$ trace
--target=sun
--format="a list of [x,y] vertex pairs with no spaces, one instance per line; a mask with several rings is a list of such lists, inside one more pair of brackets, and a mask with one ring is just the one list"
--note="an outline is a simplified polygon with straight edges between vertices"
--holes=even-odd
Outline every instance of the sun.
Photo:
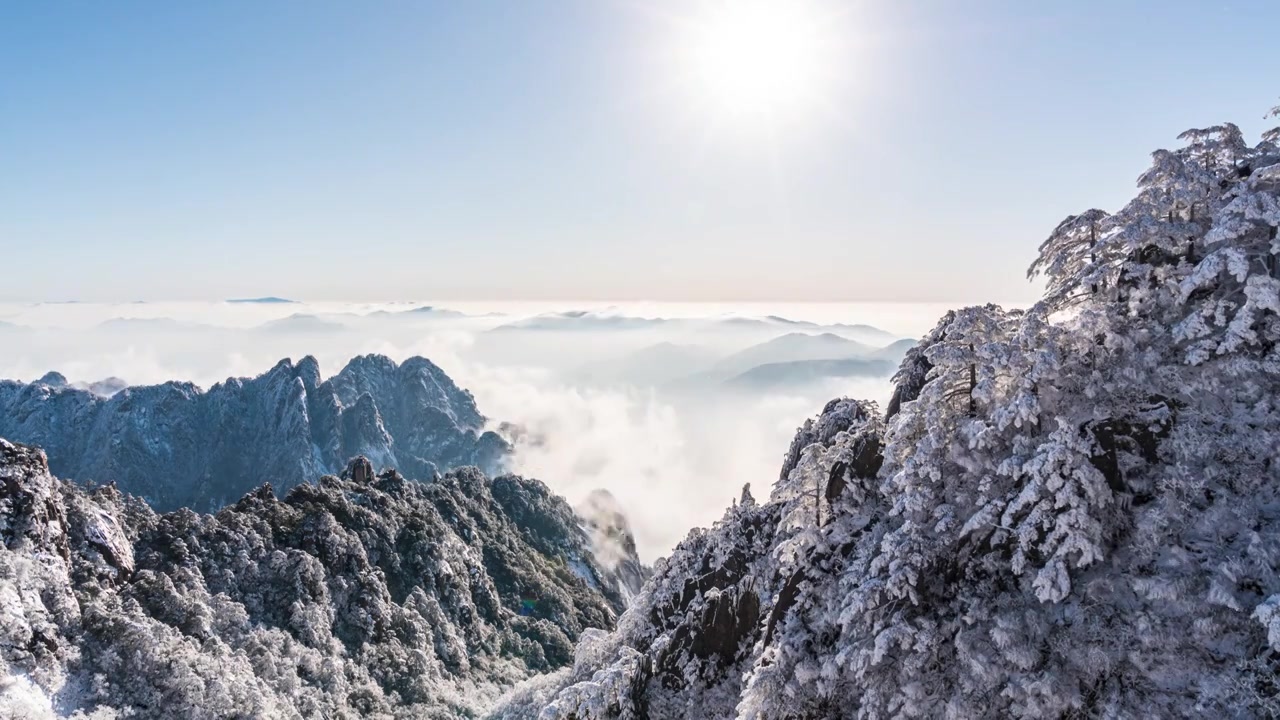
[[778,123],[794,120],[814,111],[838,70],[831,19],[816,3],[805,0],[739,0],[709,4],[683,22],[680,65],[693,99],[720,115],[739,120]]

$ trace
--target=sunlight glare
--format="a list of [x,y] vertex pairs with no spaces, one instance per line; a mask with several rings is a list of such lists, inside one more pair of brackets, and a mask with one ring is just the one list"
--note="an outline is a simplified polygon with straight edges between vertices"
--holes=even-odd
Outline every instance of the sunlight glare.
[[685,69],[693,82],[692,93],[717,113],[740,119],[773,123],[787,122],[812,111],[829,85],[833,38],[829,36],[829,22],[813,3],[803,0],[747,0],[746,2],[716,3],[687,23]]

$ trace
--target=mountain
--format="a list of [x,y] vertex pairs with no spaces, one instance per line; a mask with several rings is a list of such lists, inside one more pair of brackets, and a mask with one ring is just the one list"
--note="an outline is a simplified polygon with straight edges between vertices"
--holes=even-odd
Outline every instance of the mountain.
[[[735,366],[719,373],[716,382],[760,364],[801,359],[830,359],[868,351],[893,340],[893,336],[865,325],[824,325],[772,316],[764,318],[733,316],[675,317],[644,317],[597,311],[567,311],[514,319],[478,334],[465,352],[468,357],[487,364],[523,364],[552,369],[591,380],[619,374],[618,370],[629,370],[627,356],[654,353],[655,364],[619,380],[640,385],[667,385],[681,391],[711,378],[699,375],[717,358],[788,335],[835,338],[842,333],[871,341],[869,345],[842,336],[841,340],[850,346],[839,350],[828,348],[821,354],[768,354],[750,365]],[[682,348],[706,348],[706,357],[683,357]],[[671,360],[670,366],[656,364]]]
[[693,333],[702,332],[730,332],[771,335],[781,332],[837,333],[873,346],[893,341],[895,337],[890,333],[866,324],[841,324],[825,325],[807,321],[793,320],[775,315],[763,317],[727,316],[687,318],[683,317],[642,317],[625,315],[609,311],[591,311],[582,310],[548,313],[512,321],[493,329],[498,334],[519,331],[559,331],[572,332],[595,331],[642,331],[663,328]]
[[1094,209],[1067,218],[1047,237],[1030,272],[1046,279],[1043,300],[1023,311],[988,305],[952,310],[904,356],[886,412],[868,402],[838,398],[798,430],[767,501],[758,504],[748,492],[711,529],[695,529],[658,568],[612,631],[583,633],[571,671],[517,687],[494,711],[495,717],[548,719],[701,718],[1272,718],[1280,715],[1280,342],[1280,127],[1250,147],[1233,124],[1184,132],[1185,148],[1157,151],[1134,199],[1113,214]]
[[470,317],[464,313],[454,310],[432,306],[422,306],[408,310],[400,311],[395,314],[407,314],[420,317],[427,317],[443,319],[461,319]]
[[233,304],[298,304],[297,301],[271,296],[266,297],[254,298],[227,299],[225,302]]
[[613,627],[623,596],[605,575],[573,510],[538,481],[510,475],[488,479],[472,467],[450,472],[433,483],[411,482],[392,469],[376,475],[366,458],[352,460],[340,477],[329,475],[279,496],[266,484],[210,516],[184,509],[162,515],[111,485],[88,491],[50,475],[44,452],[0,439],[0,670],[0,716],[106,718],[475,718],[516,681],[564,667],[573,660],[573,642],[589,630]]
[[348,458],[363,453],[381,467],[393,467],[412,478],[429,480],[443,468],[474,464],[487,471],[498,470],[510,446],[497,435],[483,430],[485,421],[469,392],[458,388],[441,369],[420,356],[398,365],[384,356],[355,357],[342,371],[322,383],[316,359],[308,356],[295,364],[286,359],[255,379],[229,379],[204,391],[190,383],[172,382],[154,386],[130,387],[105,397],[90,390],[71,387],[56,373],[30,384],[0,380],[0,436],[46,449],[56,474],[83,482],[116,483],[123,492],[143,496],[160,511],[184,507],[207,511],[216,509],[269,479],[282,491],[342,468]]
[[795,321],[775,315],[770,315],[763,318],[766,322],[792,327],[798,330],[824,332],[831,332],[871,346],[878,346],[896,339],[893,334],[870,325],[862,324],[845,324],[841,323],[826,325],[805,321]]
[[665,389],[686,392],[704,392],[719,385],[737,390],[760,391],[791,388],[828,379],[888,376],[894,367],[891,350],[896,344],[880,349],[831,333],[810,334],[801,332],[792,332],[745,348],[722,358],[706,369],[673,379],[665,385]]
[[872,352],[869,357],[886,360],[897,366],[902,360],[910,349],[917,345],[918,340],[908,338],[897,340],[886,346],[880,348]]
[[347,327],[338,322],[313,315],[299,313],[283,318],[267,322],[253,329],[258,332],[303,333],[331,333],[345,331]]
[[114,376],[90,383],[70,383],[63,374],[51,370],[34,383],[54,389],[66,388],[70,387],[88,391],[98,396],[108,397],[128,387],[128,383],[122,379]]
[[83,383],[77,383],[75,387],[85,389],[97,395],[108,397],[128,387],[128,383],[120,377],[111,376],[100,380],[85,384]]
[[886,360],[850,358],[838,359],[802,360],[761,364],[724,381],[725,386],[740,390],[766,390],[790,387],[832,379],[864,377],[885,377],[891,374],[895,366]]
[[616,331],[643,330],[680,322],[680,320],[638,317],[605,312],[587,311],[564,311],[543,314],[532,317],[515,320],[497,327],[490,331],[497,334],[521,331],[557,331],[582,332],[608,330]]
[[726,357],[713,366],[712,372],[727,376],[737,375],[758,366],[769,364],[813,360],[828,360],[864,357],[877,349],[829,332],[814,335],[798,332],[793,332],[747,348]]
[[889,376],[917,341],[912,339],[902,339],[884,347],[868,351],[857,350],[859,356],[846,358],[797,360],[760,364],[724,381],[725,385],[740,390],[762,391],[796,387],[817,382],[850,378],[877,378]]

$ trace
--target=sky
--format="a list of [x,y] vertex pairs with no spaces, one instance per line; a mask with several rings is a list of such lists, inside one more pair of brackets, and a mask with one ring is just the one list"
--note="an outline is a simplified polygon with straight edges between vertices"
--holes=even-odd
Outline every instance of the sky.
[[[1280,93],[1279,2],[941,0],[796,0],[823,26],[820,62],[772,78],[772,115],[743,117],[707,100],[725,88],[707,86],[692,25],[729,22],[713,0],[556,0],[356,3],[322,0],[167,2],[0,3],[0,261],[7,266],[0,301],[185,300],[274,295],[312,300],[887,301],[956,302],[1027,300],[1038,291],[1024,276],[1039,243],[1063,216],[1094,206],[1113,210],[1127,199],[1152,150],[1172,144],[1180,130],[1230,119],[1255,138]],[[751,77],[772,73],[767,55]]]

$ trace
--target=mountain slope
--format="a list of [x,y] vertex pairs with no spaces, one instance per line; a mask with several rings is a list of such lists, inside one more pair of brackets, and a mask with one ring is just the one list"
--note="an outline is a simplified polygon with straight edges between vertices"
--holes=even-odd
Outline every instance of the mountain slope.
[[558,720],[606,718],[954,718],[1276,717],[1280,711],[1280,422],[1280,128],[1250,148],[1232,124],[1184,132],[1187,148],[1157,152],[1135,199],[1113,215],[1094,209],[1065,220],[1044,243],[1032,272],[1047,275],[1045,298],[1024,312],[989,305],[954,310],[905,355],[886,414],[870,403],[836,400],[799,431],[767,503],[757,506],[747,494],[709,531],[695,530],[658,569],[612,633],[584,633],[572,670],[521,687],[504,701],[498,716]]
[[497,435],[483,431],[484,420],[469,393],[457,387],[439,368],[423,358],[412,358],[399,365],[382,356],[357,356],[336,376],[321,382],[317,361],[309,356],[295,364],[286,359],[256,379],[231,378],[204,391],[190,383],[171,382],[156,386],[130,387],[106,397],[59,382],[20,383],[0,380],[0,436],[45,448],[56,474],[84,482],[116,482],[123,492],[141,495],[161,511],[181,507],[212,511],[269,479],[283,490],[342,468],[347,459],[360,453],[416,479],[430,479],[439,469],[474,464],[489,472],[497,469],[510,446]]
[[727,376],[737,375],[762,365],[798,361],[845,359],[866,356],[875,351],[873,347],[829,333],[813,335],[797,332],[793,332],[750,347],[726,357],[714,365],[712,372]]
[[339,476],[296,487],[281,499],[266,485],[211,516],[184,510],[162,515],[110,486],[87,492],[52,477],[41,451],[0,440],[0,700],[0,716],[17,704],[15,693],[33,683],[59,713],[96,710],[104,718],[113,710],[138,718],[326,717],[474,718],[505,688],[529,675],[562,667],[572,659],[572,642],[588,628],[611,628],[622,599],[588,549],[589,541],[571,508],[539,482],[509,475],[490,480],[471,468],[450,473],[435,483],[416,483],[391,470],[375,476],[368,461],[359,457]]
[[730,387],[742,390],[766,390],[792,387],[832,379],[867,377],[885,377],[891,374],[894,366],[886,360],[857,358],[786,361],[762,364],[724,381]]

